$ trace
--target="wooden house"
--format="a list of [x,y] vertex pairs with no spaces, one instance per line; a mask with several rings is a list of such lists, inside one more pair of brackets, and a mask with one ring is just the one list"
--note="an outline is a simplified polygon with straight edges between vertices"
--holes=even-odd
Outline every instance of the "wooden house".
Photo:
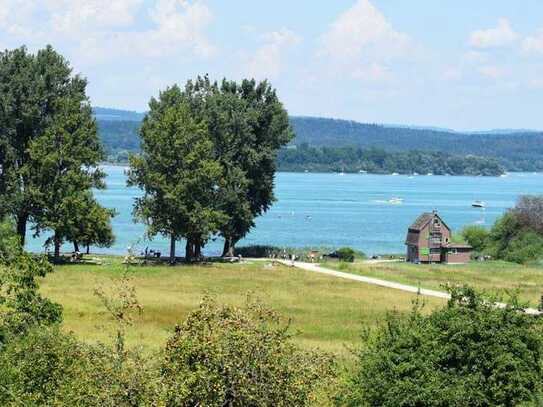
[[421,262],[424,263],[465,263],[469,261],[471,256],[472,247],[468,245],[451,243],[451,230],[441,218],[435,210],[431,213],[424,213],[418,217],[414,223],[409,227],[405,243],[407,247],[407,261],[417,263]]

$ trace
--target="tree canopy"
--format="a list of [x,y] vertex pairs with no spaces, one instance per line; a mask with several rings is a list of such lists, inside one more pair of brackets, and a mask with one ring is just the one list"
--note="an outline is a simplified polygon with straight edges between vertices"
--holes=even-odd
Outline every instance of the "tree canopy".
[[52,230],[56,256],[58,256],[61,242],[71,233],[67,230],[74,227],[68,221],[74,217],[73,208],[91,202],[80,197],[92,188],[104,188],[103,174],[97,167],[104,155],[86,91],[87,81],[78,75],[73,75],[69,63],[51,47],[47,47],[32,55],[24,48],[0,52],[0,166],[2,173],[0,184],[0,194],[4,211],[15,219],[18,233],[23,244],[27,230],[27,222],[32,221],[37,234]]
[[175,242],[182,237],[187,240],[186,259],[199,257],[201,249],[211,236],[218,233],[225,238],[224,254],[233,255],[234,244],[248,233],[254,222],[254,218],[265,212],[275,199],[273,192],[277,151],[292,138],[287,115],[275,92],[267,82],[257,83],[253,80],[244,80],[240,84],[224,80],[220,85],[202,76],[194,81],[188,81],[184,90],[175,85],[161,93],[158,99],[151,99],[150,109],[141,126],[141,155],[132,157],[129,184],[138,186],[144,190],[144,196],[136,200],[135,215],[147,223],[149,235],[163,234],[169,236],[171,241],[170,258],[175,262]]

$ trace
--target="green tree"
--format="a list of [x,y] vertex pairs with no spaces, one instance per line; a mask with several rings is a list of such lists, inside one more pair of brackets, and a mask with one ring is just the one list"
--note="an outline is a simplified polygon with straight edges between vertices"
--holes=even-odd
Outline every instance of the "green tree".
[[240,83],[224,80],[219,84],[210,82],[209,77],[199,77],[194,81],[189,81],[186,86],[184,92],[190,102],[193,114],[207,124],[208,131],[213,141],[214,156],[224,169],[220,192],[219,207],[226,216],[226,221],[220,226],[220,234],[225,240],[223,255],[233,255],[235,244],[248,233],[254,225],[254,219],[267,211],[275,199],[273,191],[277,155],[280,148],[288,143],[294,137],[289,125],[287,112],[279,100],[275,91],[267,81],[258,83],[253,80],[244,80]]
[[[36,222],[38,232],[48,227],[58,233],[63,221],[60,208],[65,197],[85,189],[102,186],[101,180],[102,174],[92,168],[104,157],[96,132],[96,126],[92,117],[89,102],[85,93],[86,81],[78,75],[73,75],[68,62],[49,45],[35,54],[29,54],[24,47],[0,53],[0,172],[0,195],[3,211],[12,215],[16,222],[17,231],[24,246],[28,220]],[[82,167],[79,171],[77,165]]]
[[55,257],[59,257],[61,243],[67,238],[74,238],[85,231],[77,223],[78,215],[90,210],[98,204],[91,197],[91,188],[104,188],[104,173],[96,167],[104,156],[98,136],[90,105],[85,94],[86,81],[77,78],[71,83],[74,89],[69,97],[56,100],[55,113],[52,118],[52,123],[43,134],[31,142],[29,148],[31,161],[29,167],[31,175],[30,182],[32,195],[35,208],[34,217],[36,235],[51,229]]
[[481,226],[473,225],[462,228],[461,235],[466,242],[473,247],[474,251],[480,253],[485,249],[486,243],[489,235],[489,231],[485,228]]
[[160,93],[159,99],[152,98],[149,105],[150,109],[143,122],[141,129],[141,154],[130,158],[130,166],[128,184],[138,186],[144,191],[144,196],[135,200],[134,215],[147,225],[149,236],[160,234],[170,237],[170,261],[175,262],[175,249],[176,241],[184,237],[187,241],[185,257],[187,261],[200,256],[201,249],[212,234],[217,232],[219,227],[224,221],[224,215],[217,207],[217,197],[219,193],[222,176],[222,167],[213,157],[213,145],[204,123],[192,114],[189,104],[178,86],[174,86]]
[[73,243],[75,252],[80,251],[80,244],[85,247],[88,255],[90,252],[90,246],[109,247],[114,243],[115,239],[111,224],[111,220],[117,213],[115,210],[102,207],[93,197],[91,191],[88,191],[78,194],[78,199],[68,201],[66,211],[68,216],[65,220],[65,231],[64,236],[66,240]]
[[390,314],[385,324],[374,333],[366,336],[366,342],[358,354],[357,364],[338,400],[338,405],[353,406],[444,406],[459,405],[482,406],[515,406],[524,401],[531,401],[540,390],[543,377],[541,362],[543,343],[541,335],[541,319],[524,313],[521,305],[514,297],[505,308],[496,307],[491,299],[486,298],[468,288],[451,289],[451,298],[445,308],[434,311],[429,315],[416,306],[409,316]]

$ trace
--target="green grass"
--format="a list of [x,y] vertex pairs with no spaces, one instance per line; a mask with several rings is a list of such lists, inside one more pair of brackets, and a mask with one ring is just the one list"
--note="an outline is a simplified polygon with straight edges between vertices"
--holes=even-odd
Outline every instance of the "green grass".
[[[404,312],[411,308],[414,295],[282,266],[272,266],[265,262],[242,264],[218,264],[195,266],[132,266],[129,272],[139,300],[144,309],[142,316],[128,334],[128,343],[142,345],[146,350],[153,351],[163,346],[175,325],[197,306],[203,295],[211,292],[223,303],[240,304],[245,300],[247,292],[251,292],[284,316],[290,318],[293,329],[300,332],[296,339],[303,347],[320,349],[342,355],[347,354],[346,346],[350,347],[357,342],[363,326],[373,325],[382,320],[387,311],[396,310]],[[87,341],[107,341],[112,339],[115,328],[111,318],[93,292],[96,287],[109,285],[122,274],[124,267],[118,258],[106,257],[103,265],[59,265],[54,272],[41,281],[41,293],[64,306],[64,329],[72,331],[79,337]],[[428,309],[441,305],[442,301],[432,299],[427,301]]]
[[427,265],[418,265],[402,262],[369,264],[364,262],[346,263],[326,263],[327,267],[362,275],[418,286],[422,288],[442,289],[445,284],[461,285],[465,284],[497,294],[504,294],[508,291],[519,290],[519,295],[522,300],[528,302],[533,306],[537,306],[543,291],[543,268],[536,266],[527,266],[498,261],[491,261],[487,262],[473,262],[463,265],[441,265],[437,264]]

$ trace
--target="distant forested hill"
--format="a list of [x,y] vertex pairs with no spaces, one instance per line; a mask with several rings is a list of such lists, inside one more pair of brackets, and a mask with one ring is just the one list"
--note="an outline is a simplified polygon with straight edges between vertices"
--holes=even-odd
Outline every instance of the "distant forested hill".
[[[294,117],[290,121],[297,138],[291,144],[300,145],[305,143],[313,147],[349,147],[366,149],[371,148],[382,149],[391,152],[419,151],[440,152],[457,157],[462,157],[470,155],[497,158],[504,167],[511,171],[528,171],[543,170],[543,132],[503,130],[484,132],[464,133],[437,129],[365,124],[352,121],[309,117]],[[125,161],[129,151],[137,151],[139,145],[138,132],[139,126],[144,114],[122,110],[96,107],[94,111],[98,123],[100,134],[111,161]]]
[[499,131],[468,133],[418,128],[394,127],[372,124],[365,124],[351,121],[308,117],[291,117],[291,123],[296,135],[295,144],[307,143],[312,146],[353,146],[365,148],[370,147],[382,148],[388,151],[409,151],[413,150],[446,152],[457,155],[473,155],[499,158],[502,163],[510,170],[521,169],[529,170],[543,169],[543,132],[523,131]]

